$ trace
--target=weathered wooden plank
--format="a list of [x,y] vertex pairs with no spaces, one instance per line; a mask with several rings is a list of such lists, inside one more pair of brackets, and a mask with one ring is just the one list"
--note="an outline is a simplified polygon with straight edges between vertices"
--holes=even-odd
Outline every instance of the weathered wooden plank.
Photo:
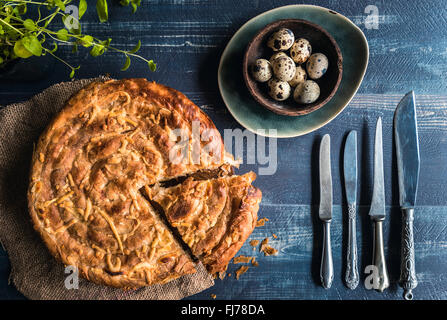
[[[319,140],[323,134],[328,133],[332,135],[332,166],[334,178],[334,203],[338,204],[342,203],[341,166],[341,149],[348,130],[357,130],[359,135],[359,202],[365,205],[369,204],[372,192],[372,156],[374,124],[378,116],[383,116],[384,158],[386,201],[387,205],[398,204],[396,177],[392,128],[393,114],[401,95],[358,94],[344,111],[331,123],[313,133],[295,139],[278,139],[277,144],[277,170],[273,176],[259,176],[255,184],[264,191],[264,202],[275,204],[318,204],[318,150]],[[445,181],[447,177],[447,96],[429,95],[417,95],[421,162],[420,183],[418,203],[422,205],[447,205],[445,194]],[[222,133],[224,129],[241,128],[232,118],[218,95],[207,92],[185,92],[189,97],[208,113]],[[241,167],[241,171],[253,170],[258,173],[259,164],[247,164],[246,154],[244,154],[244,163]]]
[[[295,205],[261,205],[260,216],[266,216],[271,220],[263,227],[256,228],[250,239],[262,239],[269,237],[271,245],[279,250],[278,256],[265,257],[257,251],[253,251],[250,245],[246,244],[239,253],[250,256],[256,256],[260,267],[251,267],[247,273],[241,276],[239,280],[234,279],[234,272],[242,264],[231,264],[228,271],[233,275],[223,280],[216,280],[216,285],[208,290],[196,295],[191,299],[209,299],[211,293],[216,293],[219,299],[401,299],[401,290],[397,285],[400,269],[400,238],[401,222],[398,208],[387,207],[389,215],[384,226],[385,250],[391,282],[391,287],[382,294],[364,288],[365,274],[361,273],[361,281],[358,288],[352,292],[343,285],[345,265],[347,234],[347,210],[335,205],[332,227],[332,245],[335,273],[333,286],[329,291],[320,287],[319,266],[321,260],[322,226],[317,217],[318,207]],[[414,292],[416,299],[447,299],[447,276],[444,271],[447,266],[447,208],[437,207],[418,207],[415,222],[416,267],[419,284]],[[357,222],[357,237],[359,253],[359,270],[363,271],[372,259],[372,226],[368,214],[368,207],[360,207]],[[277,239],[272,238],[273,233],[277,235]]]
[[[61,55],[76,64],[82,64],[83,68],[77,73],[77,77],[89,77],[96,76],[100,73],[108,73],[116,77],[134,76],[147,77],[167,84],[184,91],[207,91],[216,88],[215,79],[218,62],[223,49],[231,36],[244,22],[261,12],[290,2],[283,0],[272,3],[265,1],[243,1],[245,5],[238,4],[238,9],[234,11],[234,0],[195,3],[191,2],[179,3],[166,2],[152,4],[145,1],[136,14],[124,14],[129,11],[114,5],[111,9],[110,23],[98,24],[93,10],[85,17],[84,30],[102,38],[112,36],[114,42],[117,46],[130,48],[138,39],[142,40],[142,55],[156,59],[160,70],[153,74],[148,71],[144,63],[135,61],[128,72],[119,72],[123,60],[121,56],[109,53],[98,59],[89,58],[86,50],[74,55],[68,49],[62,48]],[[419,92],[445,94],[447,86],[445,76],[447,62],[446,47],[447,31],[446,24],[447,8],[443,2],[435,1],[426,6],[420,6],[417,2],[399,1],[387,2],[382,0],[374,2],[379,11],[379,29],[367,29],[364,22],[367,15],[364,10],[370,1],[362,0],[344,5],[344,1],[308,1],[310,3],[329,7],[348,16],[365,32],[370,44],[370,63],[360,93],[401,93],[413,88]],[[29,85],[29,95],[33,92],[33,87],[44,88],[50,84],[67,79],[68,72],[56,62],[56,68],[51,68],[44,80],[36,86]],[[23,91],[23,87],[8,83],[2,83],[2,91]]]
[[[278,169],[274,176],[260,176],[255,183],[264,193],[260,214],[272,218],[268,226],[256,230],[252,237],[261,238],[275,232],[279,237],[275,244],[282,250],[277,257],[260,257],[260,268],[253,268],[238,281],[231,279],[216,282],[216,286],[196,297],[208,298],[212,291],[220,298],[234,298],[365,299],[400,298],[395,282],[398,276],[400,215],[394,207],[389,222],[387,257],[391,268],[393,287],[383,295],[360,288],[352,293],[343,287],[340,263],[344,261],[341,242],[346,240],[346,228],[341,229],[341,206],[344,202],[340,172],[341,147],[347,132],[353,128],[359,132],[359,158],[361,163],[359,201],[362,205],[362,217],[359,229],[363,266],[369,262],[371,247],[370,223],[366,215],[372,192],[372,152],[374,123],[379,115],[384,119],[384,151],[386,202],[388,206],[395,206],[398,200],[392,137],[392,115],[400,97],[413,88],[417,94],[421,152],[421,172],[416,225],[417,266],[420,283],[415,293],[417,298],[447,299],[445,270],[447,241],[446,228],[447,199],[445,195],[445,181],[447,177],[447,77],[447,7],[444,1],[432,1],[428,4],[398,0],[392,2],[380,0],[374,2],[379,11],[379,29],[367,29],[364,24],[366,6],[372,3],[368,0],[352,1],[333,0],[325,1],[310,0],[306,3],[329,7],[347,16],[364,31],[370,46],[370,59],[367,73],[358,94],[343,113],[327,126],[304,137],[278,140]],[[291,3],[285,0],[272,1],[226,0],[145,0],[134,16],[128,8],[121,8],[115,4],[110,7],[110,23],[99,25],[93,9],[84,16],[84,30],[101,38],[111,36],[118,47],[130,48],[140,39],[143,43],[140,54],[157,60],[158,72],[150,73],[143,62],[133,61],[128,72],[120,72],[123,57],[109,53],[98,59],[89,58],[87,50],[73,55],[67,47],[62,46],[60,55],[74,64],[82,64],[76,77],[85,78],[107,73],[114,77],[145,77],[171,86],[184,92],[210,115],[220,130],[240,127],[227,111],[218,93],[216,74],[220,56],[228,40],[244,22],[267,9]],[[321,233],[318,222],[311,218],[309,204],[318,204],[318,171],[315,167],[319,140],[325,132],[332,135],[335,214],[334,233],[334,256],[338,267],[333,290],[325,291],[318,285],[319,248]],[[46,57],[40,61],[42,77],[34,81],[0,81],[0,105],[27,99],[52,84],[68,80],[68,72],[63,66]],[[20,297],[7,283],[9,269],[5,253],[0,248],[0,299]],[[241,171],[257,170],[258,164],[241,166]],[[253,253],[246,244],[242,252],[248,254]],[[29,78],[30,74],[23,74],[22,80]]]
[[[400,241],[401,222],[398,207],[386,207],[389,214],[384,226],[385,249],[391,283],[391,287],[382,294],[364,288],[365,274],[361,275],[361,282],[355,292],[345,288],[343,282],[345,263],[347,235],[347,217],[346,208],[334,206],[332,230],[332,240],[335,274],[333,288],[325,291],[319,284],[319,267],[321,251],[322,227],[317,217],[318,208],[304,205],[261,205],[259,216],[270,218],[265,226],[256,228],[250,239],[261,240],[269,236],[271,246],[279,250],[278,256],[265,257],[246,243],[238,254],[256,257],[260,264],[257,268],[253,267],[238,280],[234,280],[234,272],[240,265],[231,264],[228,271],[233,275],[223,280],[216,280],[215,286],[191,298],[194,299],[209,299],[211,293],[216,293],[219,299],[400,299],[401,290],[396,286],[399,275]],[[416,268],[419,284],[415,291],[416,299],[447,299],[447,276],[445,272],[447,265],[447,207],[417,207],[415,223]],[[357,221],[357,236],[359,252],[359,267],[362,271],[370,263],[372,255],[372,225],[368,216],[368,206],[361,206],[359,210]],[[4,255],[0,254],[0,299],[18,298],[13,287],[6,285],[9,271]],[[277,240],[272,237],[273,233],[277,235]]]

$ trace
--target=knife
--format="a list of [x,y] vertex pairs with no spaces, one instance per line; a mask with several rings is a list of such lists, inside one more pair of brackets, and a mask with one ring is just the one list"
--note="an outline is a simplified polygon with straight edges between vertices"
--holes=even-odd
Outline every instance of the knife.
[[357,255],[356,230],[356,206],[357,184],[357,131],[351,131],[347,137],[344,152],[344,182],[347,202],[348,206],[349,230],[347,256],[347,265],[345,277],[345,282],[348,288],[352,290],[358,286],[359,281],[359,277],[357,265],[358,258]]
[[374,224],[374,235],[373,258],[373,264],[376,268],[377,274],[378,275],[377,282],[374,280],[376,290],[383,292],[389,285],[389,281],[384,252],[383,229],[382,225],[385,218],[385,199],[384,184],[383,161],[382,130],[382,121],[379,116],[376,127],[374,154],[374,181],[372,201],[369,214]]
[[394,131],[396,147],[400,205],[403,217],[403,221],[401,257],[401,267],[400,284],[404,290],[404,298],[410,301],[413,297],[412,291],[417,285],[417,280],[415,270],[413,227],[414,212],[418,183],[420,162],[417,123],[414,92],[412,91],[405,95],[398,105],[394,117]]
[[320,181],[320,195],[319,218],[324,222],[324,236],[320,274],[322,285],[325,289],[329,289],[332,284],[334,274],[331,248],[330,227],[332,216],[332,180],[331,173],[330,150],[330,137],[327,133],[321,141],[320,150],[320,161],[319,165]]

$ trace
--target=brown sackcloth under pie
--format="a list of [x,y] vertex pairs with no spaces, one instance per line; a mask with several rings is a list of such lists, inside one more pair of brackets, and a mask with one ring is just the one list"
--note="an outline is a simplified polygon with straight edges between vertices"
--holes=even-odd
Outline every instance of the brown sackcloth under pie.
[[182,276],[165,284],[159,284],[142,288],[137,290],[123,290],[94,284],[79,277],[79,289],[66,290],[64,283],[66,276],[63,265],[54,259],[34,229],[28,212],[26,194],[28,186],[29,167],[34,144],[42,132],[57,112],[61,110],[68,98],[90,82],[103,79],[89,79],[58,84],[53,86],[26,102],[13,104],[0,109],[0,238],[4,247],[7,251],[11,262],[11,279],[16,288],[30,299],[179,299],[199,292],[213,285],[213,280],[200,263],[196,265],[197,273]]

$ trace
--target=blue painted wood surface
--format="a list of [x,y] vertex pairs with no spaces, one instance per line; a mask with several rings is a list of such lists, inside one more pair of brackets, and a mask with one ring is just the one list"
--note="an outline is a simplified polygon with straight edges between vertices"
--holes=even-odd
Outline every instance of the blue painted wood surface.
[[[259,216],[271,219],[265,226],[256,229],[250,239],[270,237],[272,246],[280,250],[277,256],[265,257],[246,244],[239,253],[258,256],[259,267],[250,269],[238,280],[234,280],[234,271],[239,265],[230,265],[229,270],[233,275],[225,280],[216,280],[216,285],[190,299],[209,299],[212,292],[222,299],[401,299],[401,290],[398,286],[400,245],[400,219],[396,170],[392,140],[392,116],[398,101],[408,90],[415,90],[418,112],[421,159],[420,185],[418,194],[415,225],[416,266],[419,284],[414,292],[416,299],[447,299],[447,200],[445,184],[447,173],[447,1],[428,1],[423,5],[415,1],[375,1],[379,14],[379,29],[365,29],[365,8],[371,1],[330,0],[305,2],[327,7],[346,15],[364,31],[370,46],[369,67],[359,92],[350,104],[334,121],[317,131],[302,137],[278,140],[278,169],[274,176],[260,176],[254,184],[264,191]],[[127,72],[121,72],[123,57],[109,53],[98,59],[89,58],[87,50],[72,55],[69,48],[62,47],[62,56],[81,68],[77,73],[77,78],[86,78],[108,73],[115,78],[144,77],[166,84],[182,91],[211,116],[219,130],[240,127],[227,111],[218,93],[217,68],[220,56],[227,42],[238,28],[251,17],[272,8],[297,2],[286,1],[212,0],[143,0],[136,14],[115,5],[110,8],[110,22],[100,25],[92,12],[84,17],[84,30],[101,38],[112,36],[115,46],[131,48],[140,38],[142,42],[141,54],[157,61],[158,71],[152,74],[142,62],[134,61]],[[386,200],[389,216],[385,224],[386,253],[391,281],[391,288],[382,294],[364,288],[363,281],[354,292],[343,286],[347,236],[347,215],[341,181],[341,147],[348,131],[354,129],[358,131],[360,153],[358,239],[361,271],[370,262],[372,253],[372,230],[367,212],[372,193],[372,153],[374,124],[378,116],[383,116],[384,134],[384,161]],[[334,220],[332,234],[335,274],[333,287],[328,291],[320,287],[318,277],[322,237],[321,226],[316,217],[318,200],[318,147],[321,136],[331,133],[334,194]],[[38,80],[25,81],[30,75],[22,74],[17,81],[0,81],[0,106],[27,99],[54,83],[68,80],[68,71],[57,62],[45,58],[41,63],[42,70]],[[0,248],[0,299],[17,299],[24,298],[8,283],[9,267],[7,254]],[[240,171],[257,170],[257,165],[243,165]],[[272,239],[272,233],[278,234],[278,239]]]

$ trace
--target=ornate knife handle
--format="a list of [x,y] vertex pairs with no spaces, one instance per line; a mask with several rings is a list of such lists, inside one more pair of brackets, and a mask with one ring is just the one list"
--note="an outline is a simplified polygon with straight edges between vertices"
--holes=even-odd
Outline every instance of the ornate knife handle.
[[387,271],[385,258],[384,251],[384,247],[383,234],[382,227],[383,221],[375,221],[374,226],[375,224],[374,233],[375,231],[374,238],[373,261],[373,266],[377,267],[378,275],[378,287],[374,289],[382,292],[389,287],[389,280]]
[[359,275],[357,265],[358,258],[357,254],[356,233],[356,204],[351,202],[348,206],[349,226],[349,233],[347,253],[347,267],[346,271],[345,280],[347,287],[353,290],[358,286],[359,280]]
[[320,276],[322,285],[325,289],[329,289],[331,287],[334,275],[333,266],[330,233],[330,220],[328,221],[324,221],[324,236],[322,256],[320,272]]
[[402,239],[401,246],[401,265],[400,284],[404,291],[404,298],[407,300],[412,300],[413,296],[412,289],[414,289],[418,284],[416,276],[415,267],[414,240],[413,236],[413,232],[414,208],[408,208],[406,209],[402,209],[403,219]]

